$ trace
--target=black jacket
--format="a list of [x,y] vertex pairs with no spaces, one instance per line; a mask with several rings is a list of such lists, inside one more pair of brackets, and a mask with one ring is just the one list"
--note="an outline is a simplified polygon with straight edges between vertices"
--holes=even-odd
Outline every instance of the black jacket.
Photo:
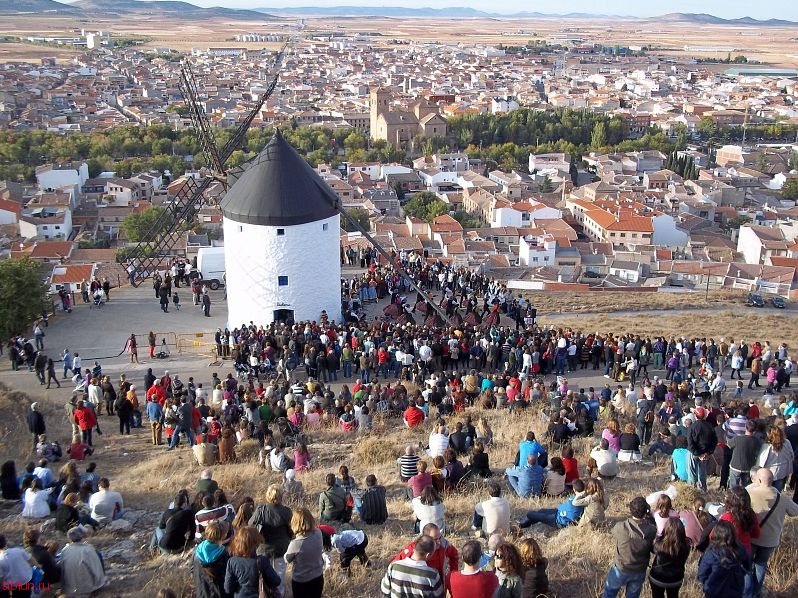
[[70,529],[79,523],[79,513],[76,508],[62,503],[57,509],[55,515],[55,526],[56,530],[65,533]]
[[53,555],[43,546],[37,544],[32,546],[26,547],[28,551],[43,571],[43,582],[50,584],[59,582],[61,578],[61,569]]
[[283,557],[292,538],[292,533],[290,529],[290,523],[292,515],[292,510],[283,505],[276,505],[266,504],[258,507],[251,517],[249,524],[258,528],[262,535],[266,540],[266,556],[281,558]]
[[34,434],[42,434],[46,433],[46,427],[45,423],[44,418],[38,411],[30,410],[27,415],[27,421],[30,432]]
[[655,543],[654,550],[654,559],[649,574],[651,584],[663,587],[678,587],[683,582],[686,561],[690,553],[690,548],[688,544],[684,546],[682,552],[675,557],[672,557],[658,550],[657,542]]
[[546,558],[534,568],[529,568],[525,573],[523,579],[523,597],[545,597],[549,590],[548,578],[546,569],[547,565]]
[[210,563],[203,563],[195,552],[192,562],[192,575],[196,594],[196,598],[229,598],[233,595],[224,591],[224,585],[227,563],[230,557],[226,549],[216,560]]
[[187,536],[193,538],[196,529],[194,515],[191,510],[183,509],[167,509],[163,514],[159,523],[159,528],[164,529],[164,534],[159,543],[160,548],[168,552],[174,553],[182,551],[187,543]]
[[696,420],[690,427],[688,439],[688,448],[691,453],[697,456],[713,454],[717,444],[717,436],[713,426],[707,420]]
[[386,502],[385,488],[378,485],[376,486],[368,487],[363,494],[361,498],[362,502],[362,507],[361,516],[364,522],[368,524],[382,524],[387,520],[388,516]]

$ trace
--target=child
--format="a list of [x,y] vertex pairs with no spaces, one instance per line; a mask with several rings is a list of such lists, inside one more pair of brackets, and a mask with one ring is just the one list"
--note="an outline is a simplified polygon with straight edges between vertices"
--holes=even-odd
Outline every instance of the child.
[[174,293],[173,294],[173,300],[174,306],[178,312],[179,310],[180,312],[180,302],[178,294],[176,292]]
[[93,448],[82,442],[80,436],[76,435],[72,437],[72,442],[67,451],[71,460],[80,461],[84,460],[86,456],[90,456],[93,452]]
[[350,529],[342,530],[338,532],[331,526],[322,524],[318,526],[322,534],[324,550],[331,551],[334,547],[340,555],[341,566],[347,575],[351,575],[350,565],[354,557],[358,559],[364,567],[370,567],[370,562],[366,554],[365,549],[368,544],[368,538],[364,532],[360,530]]
[[743,384],[742,380],[738,380],[736,384],[736,388],[733,397],[735,399],[741,398],[743,393]]

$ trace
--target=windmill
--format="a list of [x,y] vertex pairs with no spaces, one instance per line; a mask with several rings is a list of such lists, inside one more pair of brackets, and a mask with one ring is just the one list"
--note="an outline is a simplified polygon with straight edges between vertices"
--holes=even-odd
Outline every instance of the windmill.
[[199,143],[208,163],[208,167],[201,178],[187,177],[171,204],[164,209],[157,221],[132,249],[119,262],[125,261],[135,269],[132,278],[138,281],[148,278],[161,266],[164,259],[172,255],[187,226],[193,223],[205,198],[205,194],[214,182],[221,182],[226,189],[228,172],[226,164],[233,152],[240,147],[250,126],[276,87],[279,77],[279,71],[289,43],[287,41],[276,54],[268,74],[269,84],[251,108],[226,145],[220,149],[213,135],[213,128],[201,103],[195,75],[188,60],[182,62],[180,74],[180,89]]
[[[241,144],[254,119],[276,87],[279,77],[279,71],[288,43],[287,41],[277,54],[271,68],[270,83],[226,145],[220,150],[213,135],[213,128],[199,99],[200,95],[191,65],[187,60],[181,66],[181,91],[200,145],[207,159],[208,164],[206,176],[199,179],[187,178],[170,206],[164,210],[159,219],[128,255],[127,261],[135,267],[135,280],[144,280],[161,266],[163,259],[172,254],[183,234],[186,225],[193,222],[204,199],[204,194],[215,181],[221,182],[225,189],[232,183],[235,176],[247,168],[247,164],[233,170],[225,166],[232,154]],[[339,200],[334,206],[344,220],[362,235],[403,277],[437,314],[436,321],[451,324],[445,312],[425,292],[393,256],[389,254],[359,222],[345,210]]]

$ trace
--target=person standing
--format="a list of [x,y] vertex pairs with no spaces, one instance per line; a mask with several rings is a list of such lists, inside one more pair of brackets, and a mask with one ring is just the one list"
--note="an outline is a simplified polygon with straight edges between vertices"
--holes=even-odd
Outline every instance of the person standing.
[[27,422],[29,430],[33,437],[33,450],[35,450],[38,442],[39,434],[46,434],[46,424],[43,416],[39,411],[39,405],[37,402],[33,402],[27,416]]
[[732,450],[730,465],[729,488],[734,487],[739,485],[746,486],[751,483],[750,471],[757,463],[762,446],[762,442],[754,433],[757,427],[756,422],[748,420],[745,425],[745,433],[741,435],[736,435],[727,442],[728,447]]
[[63,363],[63,378],[67,380],[69,372],[71,372],[73,367],[73,358],[72,354],[68,348],[64,348],[61,359]]
[[708,412],[702,405],[693,410],[696,420],[690,427],[688,438],[688,448],[690,455],[689,469],[690,473],[690,480],[703,492],[707,492],[707,485],[706,481],[707,471],[706,461],[712,456],[717,446],[717,436],[713,425],[706,420]]
[[181,400],[181,404],[178,410],[178,422],[174,430],[167,450],[173,450],[178,443],[181,432],[185,433],[188,439],[190,446],[194,446],[194,437],[192,424],[193,406],[188,402],[187,397],[183,396]]
[[135,362],[137,365],[139,362],[137,352],[137,340],[135,334],[131,333],[127,341],[126,347],[126,351],[130,354],[130,362],[131,364]]
[[292,510],[283,504],[283,494],[280,486],[273,484],[267,488],[265,504],[258,506],[249,520],[249,525],[253,526],[258,530],[265,540],[265,549],[264,554],[270,559],[275,572],[279,575],[281,590],[285,576],[286,564],[284,557],[292,538],[291,522],[293,515]]
[[780,492],[773,484],[773,473],[767,468],[759,468],[753,476],[753,482],[745,488],[751,499],[751,506],[758,519],[760,531],[759,537],[751,539],[753,566],[753,573],[749,582],[753,595],[757,595],[763,587],[769,559],[772,554],[779,545],[783,530],[785,516],[798,516],[798,505]]
[[672,517],[666,521],[661,538],[656,539],[653,549],[654,559],[649,574],[649,583],[653,598],[678,598],[680,588],[683,582],[686,562],[690,552],[690,545],[687,539],[684,526],[678,518]]
[[286,564],[292,564],[292,591],[294,596],[305,598],[321,598],[324,587],[324,580],[323,539],[321,531],[315,526],[314,518],[308,509],[302,508],[293,511],[291,522],[291,530],[295,536],[288,545],[284,558]]
[[209,294],[205,291],[202,296],[202,303],[204,316],[210,317],[211,300]]
[[156,340],[156,336],[152,330],[148,334],[148,342],[149,352],[148,354],[150,359],[153,359],[155,354]]
[[36,321],[33,328],[33,332],[35,340],[35,344],[37,351],[42,351],[44,348],[44,340],[45,334],[40,321]]
[[611,533],[616,543],[616,547],[614,563],[609,572],[604,587],[603,598],[616,598],[621,588],[625,588],[627,598],[638,598],[642,589],[657,530],[656,526],[650,517],[650,508],[644,497],[636,497],[629,503],[630,517],[614,526]]
[[55,364],[52,358],[47,358],[47,389],[50,389],[52,382],[56,383],[58,388],[61,388],[60,382],[57,377],[57,374],[55,370]]

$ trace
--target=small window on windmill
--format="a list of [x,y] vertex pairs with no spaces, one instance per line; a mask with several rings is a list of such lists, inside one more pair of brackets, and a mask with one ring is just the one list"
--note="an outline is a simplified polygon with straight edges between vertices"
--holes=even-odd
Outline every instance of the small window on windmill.
[[239,232],[243,232],[243,226],[239,226]]
[[323,223],[323,231],[327,231],[328,229],[328,223]]
[[288,276],[278,276],[278,286],[288,286],[289,282],[288,281]]
[[278,228],[276,232],[277,236],[284,236],[285,234],[285,229],[283,228]]

